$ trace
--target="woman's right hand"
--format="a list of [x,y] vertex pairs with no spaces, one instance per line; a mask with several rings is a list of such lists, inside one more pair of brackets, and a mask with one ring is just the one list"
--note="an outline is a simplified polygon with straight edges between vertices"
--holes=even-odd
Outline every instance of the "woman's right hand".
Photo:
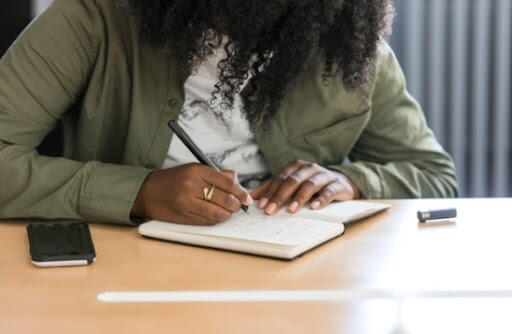
[[[132,209],[132,216],[175,223],[193,225],[212,225],[226,220],[241,209],[242,204],[251,205],[253,201],[248,192],[237,183],[235,173],[230,171],[223,171],[219,172],[207,166],[195,163],[164,170],[154,171],[148,175],[139,192]],[[204,188],[210,189],[215,186],[212,199],[208,202],[204,198]]]

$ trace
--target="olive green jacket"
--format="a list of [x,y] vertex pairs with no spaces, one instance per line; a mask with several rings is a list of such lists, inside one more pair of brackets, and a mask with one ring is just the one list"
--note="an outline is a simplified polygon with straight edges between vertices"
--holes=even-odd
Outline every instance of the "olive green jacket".
[[[180,66],[164,52],[156,50],[140,42],[136,21],[114,0],[55,0],[48,10],[38,17],[21,35],[0,62],[0,218],[77,218],[95,221],[130,223],[131,207],[141,185],[149,172],[162,166],[172,135],[166,122],[178,116],[184,101],[184,83],[186,79]],[[323,65],[311,71],[287,98],[268,131],[254,134],[273,175],[293,159],[311,161],[346,174],[360,189],[362,196],[368,199],[457,196],[457,184],[452,160],[440,146],[427,126],[420,107],[407,92],[403,74],[392,51],[386,43],[381,43],[376,68],[366,95],[346,92],[340,80],[333,79],[327,85],[322,82]],[[66,119],[72,145],[64,158],[51,158],[37,154],[36,147],[55,126],[59,119]],[[343,164],[346,157],[350,158],[351,164]]]

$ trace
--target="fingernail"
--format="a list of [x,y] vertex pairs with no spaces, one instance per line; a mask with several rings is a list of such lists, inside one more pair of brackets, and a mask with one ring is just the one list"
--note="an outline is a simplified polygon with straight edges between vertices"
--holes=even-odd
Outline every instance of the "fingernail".
[[299,203],[296,201],[295,201],[291,203],[288,208],[289,212],[295,213],[295,212],[298,208]]
[[261,198],[259,202],[258,207],[259,209],[263,209],[266,205],[268,203],[268,199],[266,198]]
[[320,207],[320,203],[319,201],[315,201],[311,204],[311,208],[315,210],[319,208]]
[[244,204],[249,206],[253,204],[254,202],[254,200],[250,194],[248,194],[246,200]]
[[274,212],[277,208],[277,204],[272,202],[272,203],[269,204],[266,208],[265,212],[268,214],[273,214]]

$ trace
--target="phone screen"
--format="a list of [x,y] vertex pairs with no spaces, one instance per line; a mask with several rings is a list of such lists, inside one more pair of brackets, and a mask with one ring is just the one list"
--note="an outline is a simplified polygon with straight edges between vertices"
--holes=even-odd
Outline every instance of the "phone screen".
[[84,260],[91,264],[95,257],[95,252],[89,228],[87,224],[83,222],[60,222],[42,223],[32,223],[27,228],[30,247],[30,253],[33,261],[38,262],[50,262],[69,261]]

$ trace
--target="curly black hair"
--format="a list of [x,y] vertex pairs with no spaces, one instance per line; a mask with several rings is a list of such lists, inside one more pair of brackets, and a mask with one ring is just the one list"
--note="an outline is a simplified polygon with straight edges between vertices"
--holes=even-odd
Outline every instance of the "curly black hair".
[[[219,48],[224,47],[226,56],[219,64],[220,75],[213,98],[221,97],[230,107],[248,76],[252,76],[245,108],[246,117],[252,125],[265,124],[276,114],[286,96],[300,80],[302,75],[314,66],[320,56],[325,65],[324,80],[327,85],[330,78],[339,76],[347,90],[365,89],[372,73],[379,41],[389,30],[393,15],[391,0],[153,0],[120,0],[138,19],[141,31],[141,39],[155,47],[164,49],[184,65],[188,74],[192,74],[199,64],[212,55]],[[223,35],[228,36],[228,42],[223,44]]]

